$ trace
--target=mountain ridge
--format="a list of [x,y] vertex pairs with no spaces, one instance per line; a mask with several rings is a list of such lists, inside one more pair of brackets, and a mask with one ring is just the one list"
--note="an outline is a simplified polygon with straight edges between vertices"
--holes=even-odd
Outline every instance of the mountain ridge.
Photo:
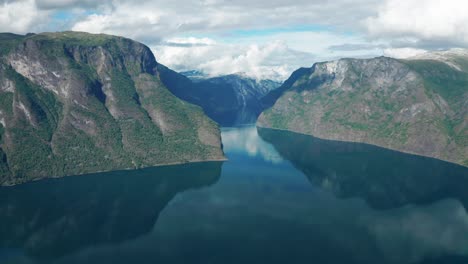
[[256,119],[263,109],[261,101],[266,94],[280,86],[280,83],[270,80],[258,80],[245,75],[236,73],[214,77],[210,77],[202,75],[197,71],[184,72],[190,77],[178,75],[176,72],[161,66],[160,69],[162,80],[177,97],[202,107],[207,115],[223,126],[230,126],[255,123]]
[[219,126],[203,114],[202,109],[175,97],[160,80],[157,61],[149,48],[142,44],[126,38],[102,34],[92,34],[81,32],[59,32],[18,36],[0,37],[0,44],[3,48],[0,54],[0,157],[0,184],[10,185],[47,177],[54,177],[152,166],[193,161],[214,160],[224,159],[221,147]]
[[[275,94],[267,96],[271,107],[260,115],[257,125],[263,127],[288,130],[326,139],[366,143],[414,154],[437,158],[468,166],[468,104],[468,72],[464,68],[459,70],[443,62],[432,60],[402,60],[385,57],[377,57],[372,59],[342,59],[335,61],[316,63],[310,68],[304,68],[295,72]],[[460,64],[468,62],[467,57],[457,59]]]

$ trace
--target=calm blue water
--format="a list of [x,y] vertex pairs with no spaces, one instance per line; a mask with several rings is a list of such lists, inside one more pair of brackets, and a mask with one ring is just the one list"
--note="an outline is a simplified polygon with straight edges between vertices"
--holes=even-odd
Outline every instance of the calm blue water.
[[409,155],[361,144],[325,141],[292,133],[243,127],[223,129],[222,138],[228,162],[214,162],[154,168],[137,171],[107,173],[48,180],[0,189],[0,263],[267,263],[468,263],[468,172],[466,168],[437,160]]

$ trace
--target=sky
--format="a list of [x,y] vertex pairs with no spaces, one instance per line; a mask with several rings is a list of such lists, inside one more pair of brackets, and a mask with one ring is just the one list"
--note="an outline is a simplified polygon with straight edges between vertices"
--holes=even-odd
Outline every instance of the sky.
[[294,0],[110,0],[0,0],[0,32],[11,32],[20,34],[70,30],[118,35],[141,41],[152,49],[158,62],[178,71],[199,70],[213,76],[241,72],[259,79],[268,78],[283,81],[298,67],[309,67],[315,62],[347,57],[363,58],[381,56],[404,58],[432,50],[443,50],[451,48],[468,48],[468,0]]

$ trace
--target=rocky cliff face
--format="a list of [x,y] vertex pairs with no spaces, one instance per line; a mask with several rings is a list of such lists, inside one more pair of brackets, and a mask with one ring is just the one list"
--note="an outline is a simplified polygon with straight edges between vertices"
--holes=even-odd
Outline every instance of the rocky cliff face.
[[266,111],[259,117],[258,126],[289,130],[327,139],[368,143],[405,152],[438,158],[468,166],[468,56],[457,54],[435,60],[432,56],[407,60],[399,60],[383,57],[363,60],[355,59],[343,59],[336,61],[315,64],[312,68],[299,70],[279,89],[280,93],[269,95],[271,108]]
[[160,80],[157,62],[148,47],[131,40],[112,36],[70,32],[21,36],[4,34],[0,39],[1,54],[0,63],[0,184],[8,185],[46,177],[79,174],[92,172],[145,167],[163,164],[223,158],[219,130],[215,123],[202,114],[202,110],[173,96]]
[[220,124],[224,126],[230,126],[255,123],[257,118],[264,108],[262,106],[261,100],[267,93],[279,87],[280,83],[270,80],[256,80],[240,74],[234,74],[204,79],[196,72],[186,72],[193,80],[186,77],[182,77],[177,73],[161,67],[161,76],[162,80],[176,96],[202,107],[207,115]]

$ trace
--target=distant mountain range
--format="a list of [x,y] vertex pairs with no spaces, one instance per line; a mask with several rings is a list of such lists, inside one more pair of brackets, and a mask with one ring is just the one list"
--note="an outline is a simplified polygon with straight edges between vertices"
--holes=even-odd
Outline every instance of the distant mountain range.
[[0,185],[10,185],[43,178],[114,170],[139,168],[165,164],[224,159],[218,125],[231,126],[255,123],[260,114],[256,126],[293,131],[326,139],[367,143],[387,148],[436,158],[468,166],[468,51],[461,49],[429,53],[405,60],[382,57],[370,59],[346,59],[317,63],[310,68],[297,69],[283,84],[272,80],[258,80],[241,73],[213,77],[196,70],[178,73],[157,62],[149,47],[129,39],[101,34],[97,35],[78,32],[61,32],[23,35],[0,33]]
[[299,68],[281,87],[267,95],[262,102],[264,107],[268,108],[259,118],[257,125],[261,127],[289,130],[326,139],[367,143],[395,150],[437,158],[468,166],[468,51],[459,49],[442,52],[434,52],[403,60],[381,57],[370,59],[342,59],[335,61],[316,63],[310,68]]
[[211,77],[207,74],[201,71],[197,70],[192,70],[188,71],[184,71],[179,73],[187,77],[193,81],[195,82],[198,81],[204,80],[209,78]]
[[191,103],[198,105],[203,108],[206,114],[222,126],[230,126],[255,123],[258,116],[264,108],[261,103],[262,98],[267,94],[279,87],[281,83],[270,80],[256,80],[242,73],[213,77],[209,77],[201,71],[192,71],[182,72],[183,76],[165,67],[160,67],[161,78],[165,85],[178,97]]

